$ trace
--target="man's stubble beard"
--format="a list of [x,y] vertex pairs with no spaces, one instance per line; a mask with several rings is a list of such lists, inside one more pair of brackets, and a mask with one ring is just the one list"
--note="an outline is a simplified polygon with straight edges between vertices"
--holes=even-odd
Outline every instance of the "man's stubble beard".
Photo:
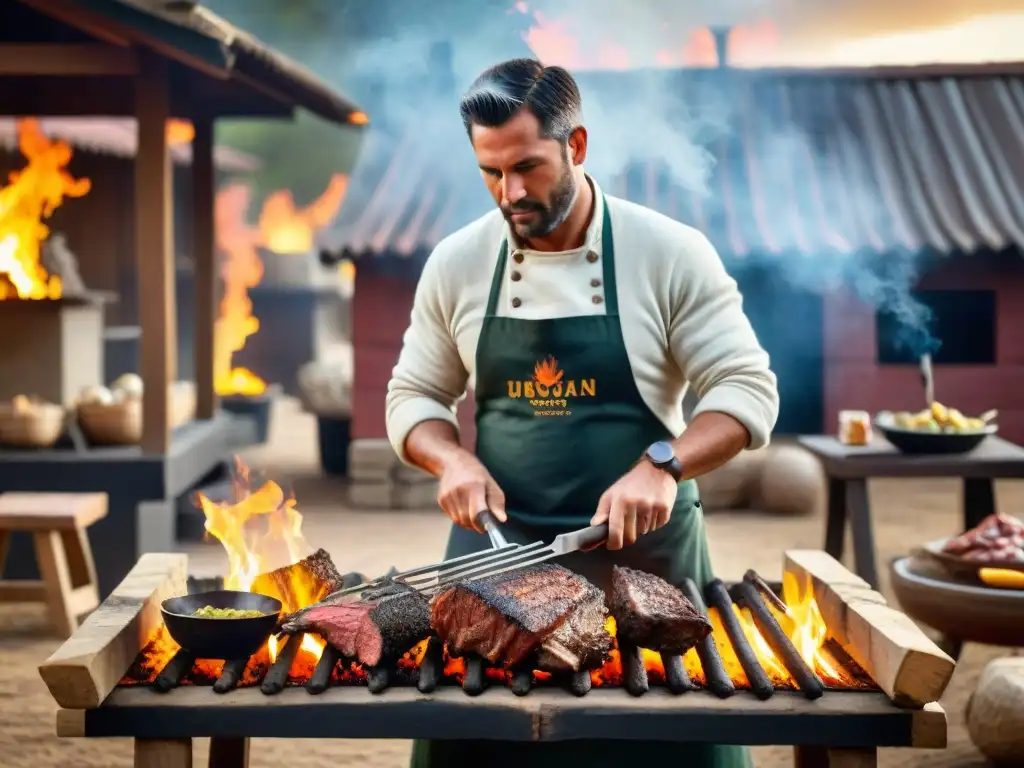
[[578,192],[578,185],[571,165],[566,157],[563,174],[551,197],[550,203],[545,210],[539,212],[537,223],[520,225],[509,221],[518,236],[525,239],[544,237],[548,236],[564,223],[568,217],[576,200]]

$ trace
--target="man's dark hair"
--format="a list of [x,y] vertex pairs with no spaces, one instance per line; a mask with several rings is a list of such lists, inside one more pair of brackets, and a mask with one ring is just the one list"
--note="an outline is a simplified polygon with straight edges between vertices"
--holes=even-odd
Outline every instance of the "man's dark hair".
[[486,127],[497,127],[504,124],[523,108],[528,108],[540,122],[542,136],[564,142],[581,123],[581,97],[576,81],[566,69],[556,66],[545,67],[536,59],[520,58],[500,63],[484,71],[473,83],[460,101],[460,113],[465,127],[469,135],[474,124]]

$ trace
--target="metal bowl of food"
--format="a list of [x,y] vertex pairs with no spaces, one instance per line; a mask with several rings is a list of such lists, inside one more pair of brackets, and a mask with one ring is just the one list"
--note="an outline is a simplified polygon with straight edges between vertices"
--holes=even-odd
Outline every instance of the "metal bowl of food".
[[275,629],[283,607],[281,601],[264,595],[241,591],[220,590],[197,593],[165,600],[161,606],[164,623],[172,639],[196,658],[225,660],[247,658],[260,649]]
[[882,412],[876,415],[874,422],[876,429],[898,450],[907,454],[957,454],[966,453],[974,449],[988,437],[998,431],[998,427],[990,421],[995,418],[995,413],[991,412],[980,417],[967,417],[955,409],[949,408],[935,401],[930,408],[917,413],[901,412]]

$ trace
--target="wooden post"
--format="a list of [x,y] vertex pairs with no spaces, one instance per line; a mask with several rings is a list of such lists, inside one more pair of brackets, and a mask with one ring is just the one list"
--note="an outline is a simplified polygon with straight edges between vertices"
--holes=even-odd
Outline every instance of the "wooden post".
[[142,450],[146,453],[166,453],[169,447],[169,386],[176,376],[176,338],[175,273],[172,224],[173,186],[166,127],[170,114],[170,90],[167,60],[148,50],[139,49],[139,74],[135,79],[135,108],[137,120],[138,146],[135,164],[135,231],[138,274],[140,341],[140,374],[144,381]]
[[810,589],[830,634],[895,703],[916,708],[938,701],[952,677],[956,665],[908,616],[889,606],[883,596],[825,552],[816,550],[790,550],[785,553],[785,579],[792,582],[799,592],[798,599],[803,600]]
[[249,762],[249,749],[250,743],[249,738],[225,737],[211,737],[208,765],[209,768],[248,768]]
[[72,709],[85,709],[98,707],[119,682],[139,653],[163,622],[160,606],[165,599],[185,594],[187,590],[187,554],[148,553],[143,556],[116,589],[64,644],[38,668],[52,696],[61,707]]
[[193,764],[192,753],[192,739],[161,740],[155,739],[135,739],[134,752],[134,768],[192,768]]
[[192,204],[195,307],[194,355],[196,390],[196,418],[212,419],[218,406],[214,387],[214,331],[216,318],[218,275],[215,249],[214,212],[215,199],[214,122],[210,117],[193,119],[195,133],[192,144]]

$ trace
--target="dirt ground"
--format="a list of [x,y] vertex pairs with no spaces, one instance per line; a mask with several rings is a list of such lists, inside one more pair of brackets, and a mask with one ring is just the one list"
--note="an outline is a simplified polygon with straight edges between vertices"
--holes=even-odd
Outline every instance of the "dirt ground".
[[[244,460],[292,486],[305,517],[304,531],[310,543],[327,548],[341,568],[375,574],[392,565],[404,568],[430,561],[441,553],[448,528],[440,512],[358,511],[345,508],[343,486],[318,476],[314,422],[287,401],[277,409],[271,443],[244,455]],[[132,765],[132,746],[128,740],[59,740],[53,735],[55,706],[35,669],[60,643],[46,636],[43,610],[28,606],[3,606],[0,615],[0,766],[46,768],[120,768]],[[818,509],[811,516],[792,518],[772,517],[753,512],[711,512],[707,518],[717,574],[728,580],[739,578],[751,566],[770,578],[780,576],[783,550],[796,547],[821,547],[823,539],[823,515]],[[953,481],[878,481],[870,487],[881,564],[918,543],[958,531],[959,485]],[[317,740],[308,742],[301,751],[284,740],[254,739],[252,768],[305,768],[342,767],[393,768],[407,764],[410,743],[402,741]],[[964,705],[985,663],[1010,650],[968,645],[942,703],[949,717],[949,747],[944,751],[882,750],[881,765],[894,767],[965,768],[986,764],[970,743],[962,721]],[[219,544],[189,546],[193,573],[216,573],[224,567]],[[998,489],[1000,509],[1015,514],[1024,511],[1024,483],[1004,483]],[[759,748],[754,751],[758,768],[773,768],[793,765],[790,748]],[[207,742],[196,740],[196,766],[206,766]]]

